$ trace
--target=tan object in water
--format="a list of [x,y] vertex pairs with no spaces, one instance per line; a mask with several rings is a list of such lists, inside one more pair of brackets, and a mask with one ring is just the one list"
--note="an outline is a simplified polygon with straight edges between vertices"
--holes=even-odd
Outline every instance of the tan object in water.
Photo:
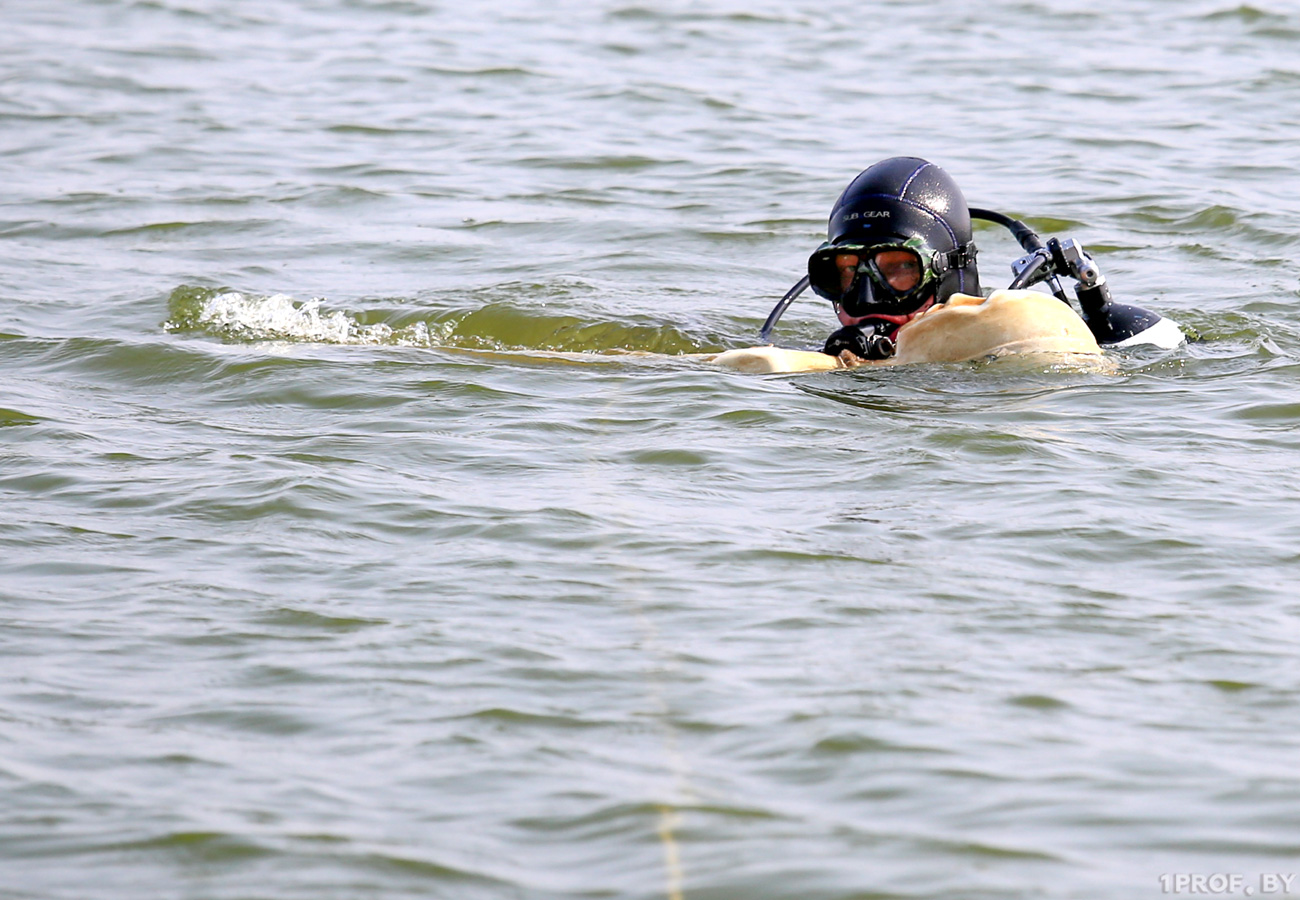
[[727,351],[711,359],[716,365],[751,374],[821,371],[865,365],[895,365],[925,362],[956,362],[1019,354],[1081,356],[1101,358],[1101,350],[1085,323],[1072,308],[1051,295],[1029,290],[999,290],[986,299],[955,293],[946,304],[933,307],[900,328],[896,336],[896,354],[884,362],[837,358],[820,353],[772,347],[753,347]]

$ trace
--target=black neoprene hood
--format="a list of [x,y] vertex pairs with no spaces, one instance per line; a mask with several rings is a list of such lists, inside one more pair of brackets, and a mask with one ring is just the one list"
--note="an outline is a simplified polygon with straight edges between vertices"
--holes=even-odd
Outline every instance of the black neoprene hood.
[[971,219],[964,195],[951,176],[938,166],[916,157],[895,157],[877,163],[859,174],[846,188],[833,207],[828,226],[828,239],[834,243],[880,244],[920,237],[931,249],[944,253],[968,248],[965,254],[953,258],[955,266],[940,278],[935,297],[939,303],[958,292],[979,296],[980,291],[973,244]]

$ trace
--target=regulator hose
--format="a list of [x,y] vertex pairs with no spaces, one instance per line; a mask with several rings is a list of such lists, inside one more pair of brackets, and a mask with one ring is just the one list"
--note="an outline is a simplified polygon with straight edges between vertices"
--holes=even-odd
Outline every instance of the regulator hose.
[[[995,211],[971,207],[969,211],[971,217],[992,222],[1007,228],[1026,252],[1027,256],[1012,267],[1016,274],[1008,289],[1021,289],[1039,281],[1047,281],[1056,297],[1069,306],[1069,300],[1059,281],[1051,252],[1041,238],[1032,228],[1022,221]],[[1017,269],[1022,262],[1025,268]]]
[[759,339],[760,344],[766,344],[771,343],[770,335],[773,328],[789,306],[810,284],[810,277],[806,275],[788,291],[772,310],[760,332]]
[[1011,231],[1016,240],[1027,253],[1031,253],[1044,249],[1045,245],[1041,238],[1032,228],[1022,221],[995,211],[970,207],[969,212],[972,218],[976,218],[992,222],[1001,225]]

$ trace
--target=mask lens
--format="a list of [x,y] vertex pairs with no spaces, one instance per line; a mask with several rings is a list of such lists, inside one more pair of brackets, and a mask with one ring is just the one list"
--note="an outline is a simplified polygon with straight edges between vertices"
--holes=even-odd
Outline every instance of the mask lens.
[[909,248],[886,248],[876,250],[872,257],[872,266],[882,285],[898,295],[905,294],[917,288],[922,282],[924,271],[922,260],[917,252]]
[[856,279],[863,257],[863,248],[856,246],[836,246],[824,245],[810,257],[808,269],[810,285],[819,296],[836,302],[850,291]]
[[840,294],[846,294],[852,287],[857,275],[861,261],[861,257],[854,253],[844,253],[835,255],[834,262],[839,275],[840,285]]

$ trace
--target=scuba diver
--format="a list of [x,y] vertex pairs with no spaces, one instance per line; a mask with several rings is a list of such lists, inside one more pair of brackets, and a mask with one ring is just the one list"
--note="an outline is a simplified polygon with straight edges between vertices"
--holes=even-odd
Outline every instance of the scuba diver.
[[808,275],[792,288],[773,310],[761,332],[760,343],[768,343],[771,330],[790,303],[807,287],[833,304],[841,327],[828,337],[822,353],[864,360],[885,360],[894,355],[896,332],[917,316],[959,294],[981,297],[971,217],[995,222],[1009,228],[1027,253],[1012,264],[1014,290],[1045,281],[1058,299],[1070,305],[1059,279],[1066,276],[1078,282],[1075,292],[1084,321],[1100,347],[1154,346],[1170,350],[1185,339],[1177,324],[1141,307],[1114,302],[1105,278],[1087,252],[1072,239],[1044,241],[1022,222],[993,211],[970,208],[955,181],[942,168],[917,157],[895,157],[878,162],[858,175],[835,201],[828,224],[828,238],[809,258]]

